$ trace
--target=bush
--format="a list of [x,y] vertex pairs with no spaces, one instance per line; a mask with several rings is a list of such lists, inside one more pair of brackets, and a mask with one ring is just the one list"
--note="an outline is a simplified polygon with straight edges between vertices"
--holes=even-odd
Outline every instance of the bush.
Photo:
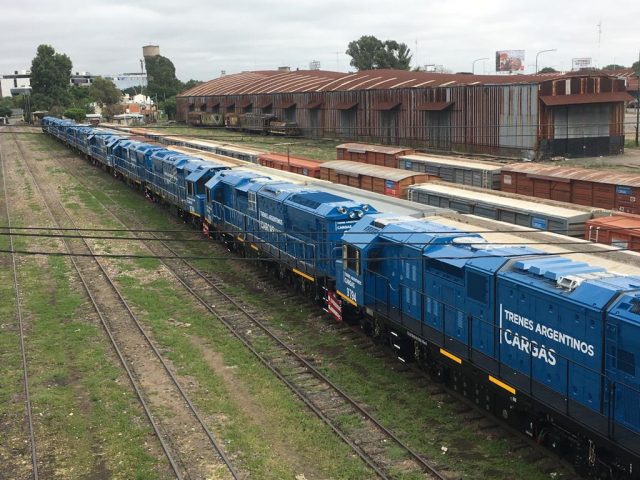
[[86,116],[86,111],[82,108],[72,108],[65,110],[63,114],[64,116],[65,117],[77,121],[75,122],[80,122],[84,120]]

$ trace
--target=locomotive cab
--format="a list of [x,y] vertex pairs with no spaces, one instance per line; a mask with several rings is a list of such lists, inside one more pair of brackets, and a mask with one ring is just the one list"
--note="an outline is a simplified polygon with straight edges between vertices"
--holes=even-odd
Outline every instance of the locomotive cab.
[[186,178],[186,203],[188,211],[192,214],[200,218],[204,217],[204,213],[206,194],[205,185],[215,174],[216,172],[230,169],[222,165],[211,165],[210,163],[205,167],[201,167],[189,174]]

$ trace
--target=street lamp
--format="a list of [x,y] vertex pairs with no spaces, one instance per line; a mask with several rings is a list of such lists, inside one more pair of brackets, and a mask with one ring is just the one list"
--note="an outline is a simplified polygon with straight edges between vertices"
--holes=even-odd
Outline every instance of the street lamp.
[[548,50],[543,50],[536,53],[535,72],[537,75],[538,71],[538,56],[543,53],[550,52],[554,52],[558,50],[556,49],[546,49]]
[[479,58],[472,61],[472,74],[475,74],[475,63],[479,61],[488,60],[490,59],[487,57],[483,57],[485,58]]

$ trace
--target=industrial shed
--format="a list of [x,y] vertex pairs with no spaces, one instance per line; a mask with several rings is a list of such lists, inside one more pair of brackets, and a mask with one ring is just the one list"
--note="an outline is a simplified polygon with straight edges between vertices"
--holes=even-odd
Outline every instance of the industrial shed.
[[585,229],[585,223],[593,218],[606,215],[610,212],[603,210],[547,200],[543,201],[535,200],[525,196],[478,188],[433,182],[409,187],[408,199],[431,206],[450,209],[463,213],[475,215],[524,226],[566,235],[583,237]]
[[185,121],[189,112],[198,111],[226,114],[259,113],[273,115],[279,119],[296,123],[303,135],[335,138],[451,152],[469,152],[532,159],[554,156],[589,156],[621,153],[624,147],[624,107],[631,97],[627,92],[624,79],[600,73],[585,73],[530,75],[477,75],[378,70],[345,73],[322,71],[277,71],[247,72],[223,76],[187,90],[177,97],[178,120]]

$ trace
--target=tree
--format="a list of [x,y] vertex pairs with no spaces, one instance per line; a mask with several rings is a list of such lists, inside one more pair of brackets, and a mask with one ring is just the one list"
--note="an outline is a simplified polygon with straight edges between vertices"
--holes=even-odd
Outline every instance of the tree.
[[345,53],[353,58],[349,64],[359,70],[384,69],[394,69],[409,70],[412,56],[409,49],[406,44],[397,42],[393,40],[387,40],[383,42],[374,36],[362,36],[360,39],[350,42]]
[[115,115],[119,115],[125,113],[125,106],[121,104],[113,104],[111,105],[106,105],[102,110],[102,114],[106,119],[110,121]]
[[631,68],[633,69],[636,74],[636,75],[640,75],[640,60],[633,63]]
[[621,70],[627,68],[622,65],[617,64],[613,63],[615,64],[610,64],[603,67],[603,70]]
[[70,87],[69,91],[70,97],[70,101],[69,106],[73,108],[81,108],[85,110],[85,111],[89,111],[92,100],[89,94],[89,88],[75,85]]
[[11,97],[7,97],[5,98],[0,98],[0,117],[7,117],[11,116],[13,104]]
[[96,77],[89,88],[89,97],[101,107],[108,105],[116,104],[120,102],[122,95],[121,91],[118,89],[112,81],[100,77]]
[[145,62],[148,80],[147,95],[158,98],[158,100],[163,100],[175,95],[182,90],[182,83],[175,77],[175,68],[172,62],[167,58],[159,55],[151,57],[145,57]]
[[203,83],[204,82],[197,80],[191,79],[186,82],[182,85],[183,90],[187,90],[194,87],[199,85]]
[[544,67],[537,72],[540,73],[558,73],[558,71],[552,67]]
[[127,94],[131,97],[136,96],[134,95],[141,94],[148,95],[146,86],[141,88],[139,87],[129,87],[129,88],[122,90],[122,94],[127,96]]
[[177,112],[176,99],[175,97],[170,97],[160,103],[160,108],[166,114],[168,119],[175,119],[176,113]]
[[80,108],[72,108],[65,110],[63,114],[65,117],[77,121],[75,122],[80,122],[84,120],[86,116],[86,112],[84,109]]
[[56,53],[53,47],[43,44],[38,47],[36,57],[32,60],[31,71],[31,78],[32,96],[31,103],[33,108],[47,110],[56,105],[67,106],[70,102],[69,87],[72,68],[72,63],[69,57],[64,54]]

